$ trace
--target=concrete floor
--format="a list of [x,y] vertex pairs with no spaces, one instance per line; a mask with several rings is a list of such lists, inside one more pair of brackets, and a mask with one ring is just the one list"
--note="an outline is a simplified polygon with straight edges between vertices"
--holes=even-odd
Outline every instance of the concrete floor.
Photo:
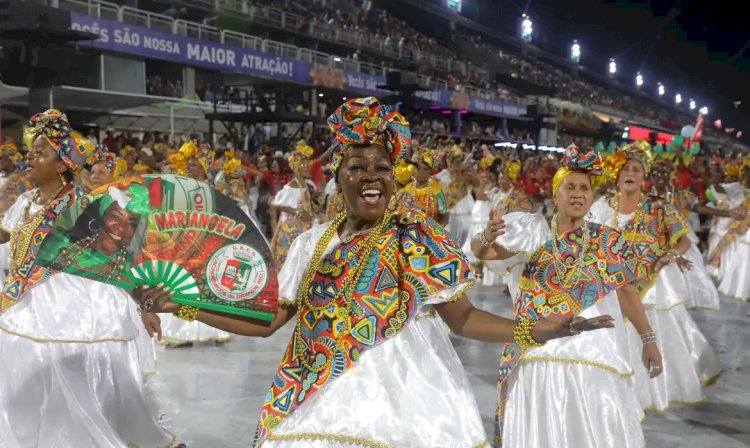
[[[166,349],[159,347],[158,373],[149,378],[149,384],[160,407],[160,414],[164,425],[175,432],[191,448],[236,448],[249,446],[253,436],[261,404],[291,334],[292,324],[269,339],[237,338],[223,345],[203,344],[188,348]],[[690,311],[721,359],[724,371],[717,383],[705,389],[707,401],[691,407],[675,405],[663,414],[650,413],[644,425],[648,448],[729,448],[750,447],[750,352],[746,349],[750,341],[750,317],[746,316],[750,305],[722,297],[721,311]],[[499,346],[454,337],[453,342],[469,376],[488,433],[491,437],[495,407],[497,368]],[[476,306],[508,317],[511,310],[510,297],[496,288],[476,287],[468,294]]]

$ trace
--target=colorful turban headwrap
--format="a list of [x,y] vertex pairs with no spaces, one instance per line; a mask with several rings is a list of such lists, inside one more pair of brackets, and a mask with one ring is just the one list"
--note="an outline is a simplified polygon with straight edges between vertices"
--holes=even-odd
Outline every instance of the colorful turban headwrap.
[[214,153],[208,144],[202,144],[198,145],[195,141],[191,140],[181,146],[179,150],[176,153],[169,156],[169,160],[174,169],[181,175],[185,175],[187,168],[187,163],[190,158],[196,158],[206,173],[208,174],[209,167],[213,164],[214,158]]
[[580,172],[592,176],[602,175],[601,161],[599,155],[592,151],[584,153],[577,147],[572,145],[565,149],[565,154],[561,162],[561,167],[558,169],[553,178],[553,197],[556,196],[558,190],[564,179],[574,172]]
[[313,148],[306,144],[305,140],[300,140],[297,145],[294,151],[288,156],[288,160],[289,164],[293,171],[297,170],[303,161],[310,160],[314,152]]
[[12,161],[15,166],[18,166],[23,160],[23,156],[18,150],[17,146],[12,143],[7,143],[0,145],[0,157],[7,158]]
[[35,140],[41,136],[52,146],[60,158],[71,171],[77,171],[87,160],[89,156],[93,151],[93,144],[72,128],[65,114],[58,109],[50,109],[32,116],[29,122],[29,126],[24,132],[24,142],[30,150]]
[[399,161],[406,149],[410,147],[411,135],[409,124],[400,113],[391,111],[387,105],[381,105],[375,97],[367,97],[349,100],[340,106],[327,120],[329,126],[335,136],[332,148],[332,158],[331,165],[332,171],[336,173],[341,164],[345,153],[354,145],[370,145],[376,143],[382,144],[389,153],[393,166]]
[[119,176],[127,170],[127,162],[123,159],[118,157],[102,145],[97,144],[88,164],[93,165],[97,163],[103,163],[108,172],[112,175],[115,180],[119,178]]
[[647,177],[650,173],[654,159],[654,156],[649,143],[643,140],[639,140],[631,144],[626,145],[622,148],[616,151],[614,155],[608,158],[605,164],[605,169],[613,180],[617,179],[622,169],[628,160],[634,159],[640,162],[644,170]]

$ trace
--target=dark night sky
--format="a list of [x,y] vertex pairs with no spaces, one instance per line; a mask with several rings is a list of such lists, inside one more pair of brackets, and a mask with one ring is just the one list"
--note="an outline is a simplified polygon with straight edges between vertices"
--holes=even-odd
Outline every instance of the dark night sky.
[[636,71],[641,71],[645,79],[644,89],[656,92],[657,81],[663,82],[671,99],[679,90],[685,105],[689,97],[695,98],[698,106],[709,106],[711,119],[720,118],[723,112],[725,125],[743,126],[730,118],[727,112],[735,114],[732,102],[738,100],[743,103],[737,110],[746,123],[750,122],[750,14],[739,9],[739,1],[732,7],[728,1],[686,0],[682,1],[660,0],[638,2],[579,0],[542,1],[512,0],[463,0],[463,15],[505,33],[517,35],[520,28],[520,16],[525,10],[534,21],[535,45],[560,55],[567,55],[573,39],[577,39],[583,48],[581,64],[605,74],[609,57],[616,57],[620,81],[634,83]]

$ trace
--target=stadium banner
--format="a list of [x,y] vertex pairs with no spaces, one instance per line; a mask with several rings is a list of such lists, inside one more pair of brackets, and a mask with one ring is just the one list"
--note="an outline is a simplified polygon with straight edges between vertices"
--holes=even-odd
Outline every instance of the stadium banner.
[[303,61],[209,41],[150,29],[71,12],[71,30],[90,32],[98,35],[99,39],[92,41],[81,41],[78,45],[88,45],[102,49],[138,55],[208,68],[249,74],[302,83],[310,83],[310,65]]
[[[104,50],[132,54],[194,66],[277,79],[297,83],[332,88],[369,95],[381,95],[388,92],[376,86],[385,84],[385,77],[339,69],[328,66],[310,64],[304,61],[205,40],[94,17],[71,11],[71,29],[96,34],[100,38],[90,41],[80,41],[77,45],[86,45]],[[447,108],[503,117],[518,117],[526,113],[526,106],[495,100],[489,100],[459,92],[447,90],[419,91],[416,96],[430,101],[435,105]]]

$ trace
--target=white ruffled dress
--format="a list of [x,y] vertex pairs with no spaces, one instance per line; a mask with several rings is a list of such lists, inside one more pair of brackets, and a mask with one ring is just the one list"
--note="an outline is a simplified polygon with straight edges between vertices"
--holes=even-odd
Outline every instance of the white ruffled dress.
[[[642,362],[642,345],[640,337],[632,324],[626,324],[628,349],[631,364],[635,370],[634,381],[635,387],[641,407],[645,410],[663,411],[667,409],[672,401],[686,404],[700,402],[705,398],[702,390],[703,386],[712,383],[721,372],[721,368],[718,358],[708,342],[687,310],[688,287],[684,275],[676,265],[671,264],[664,267],[651,287],[642,299],[648,320],[657,337],[657,344],[663,359],[664,373],[653,379],[649,378],[648,372]],[[608,225],[612,222],[614,211],[610,206],[606,198],[601,198],[593,204],[591,210],[593,222]],[[632,213],[628,215],[619,214],[618,223],[626,223],[632,218]]]
[[[68,274],[56,273],[50,278],[27,289],[18,303],[0,316],[0,365],[4,366],[0,379],[0,448],[50,447],[63,448],[95,447],[99,448],[154,447],[172,446],[173,436],[159,426],[152,417],[152,411],[145,398],[138,351],[135,340],[142,324],[130,297],[119,288]],[[23,194],[4,216],[3,227],[13,229],[21,218],[23,209],[31,201],[32,191]],[[30,211],[35,212],[41,208],[32,204]]]
[[[739,300],[750,301],[750,229],[743,234],[738,236],[735,240],[724,248],[721,254],[719,274],[720,280],[718,290],[724,294]],[[726,199],[732,209],[743,206],[746,196],[750,196],[750,192],[738,183],[723,184],[726,194]],[[726,233],[731,222],[728,218],[720,218],[725,221],[719,223],[723,230],[715,240],[716,246]]]
[[[472,218],[472,210],[475,202],[470,191],[465,196],[452,206],[450,210],[448,223],[446,229],[450,234],[453,240],[460,243],[465,241],[469,237]],[[446,193],[446,195],[452,180],[450,173],[446,168],[433,177],[441,183]]]
[[[616,293],[612,291],[594,305],[586,309],[578,315],[587,318],[607,314],[615,319],[615,327],[550,341],[543,346],[529,349],[508,378],[509,389],[502,432],[504,448],[564,448],[597,447],[642,448],[645,444],[640,421],[644,413],[639,409],[632,381],[633,371],[625,352],[626,342],[622,314]],[[533,252],[551,238],[551,232],[545,218],[539,215],[516,212],[505,215],[506,233],[495,241],[510,251],[519,252],[513,258],[502,261],[486,261],[499,270],[511,270],[510,290],[515,298],[518,293],[518,285],[523,269]]]
[[[463,367],[433,306],[448,301],[458,290],[459,286],[445,291],[424,302],[411,323],[394,337],[364,352],[353,368],[308,399],[281,423],[263,444],[263,448],[360,448],[364,446],[467,448],[489,446],[478,409]],[[317,242],[325,231],[326,225],[317,225],[302,234],[293,242],[287,260],[279,274],[280,297],[295,298]],[[335,236],[327,250],[331,250],[340,242]]]

